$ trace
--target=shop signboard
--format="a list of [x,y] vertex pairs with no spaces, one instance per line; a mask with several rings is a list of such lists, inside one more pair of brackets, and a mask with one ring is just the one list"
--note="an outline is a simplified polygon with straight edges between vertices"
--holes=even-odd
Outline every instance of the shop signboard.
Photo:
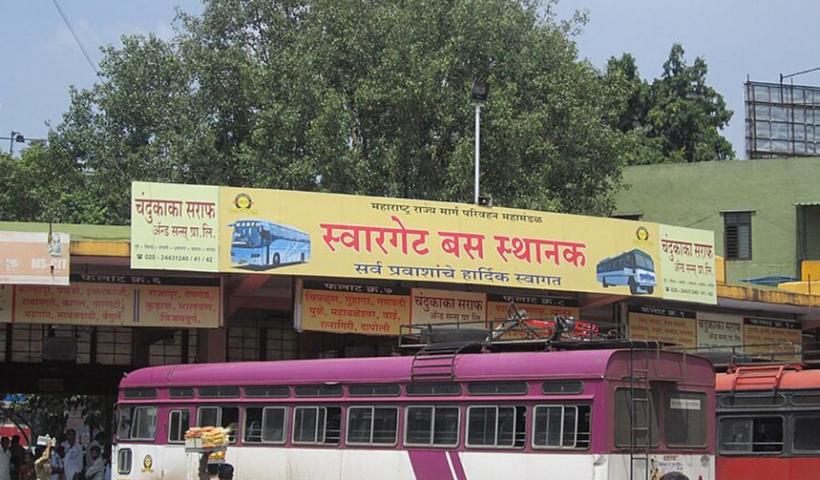
[[132,182],[131,230],[131,267],[137,269],[218,272],[219,228],[218,187],[137,182]]
[[[664,225],[659,226],[661,269],[664,275],[664,299],[692,302],[716,303],[716,286],[714,240],[714,232]],[[712,301],[703,301],[708,299]]]
[[300,331],[305,330],[335,333],[350,333],[368,335],[399,335],[400,326],[410,324],[410,309],[411,302],[409,289],[368,285],[315,281],[299,281],[298,298],[295,315],[296,321],[296,329]]
[[743,337],[744,324],[742,316],[724,314],[708,312],[697,312],[697,336],[698,348],[705,352],[729,352],[741,350],[744,342]]
[[70,234],[60,232],[20,232],[0,231],[0,284],[13,285],[68,285],[70,272]]
[[644,306],[629,306],[629,337],[636,340],[654,340],[677,345],[687,348],[696,348],[697,342],[696,312],[692,311]]

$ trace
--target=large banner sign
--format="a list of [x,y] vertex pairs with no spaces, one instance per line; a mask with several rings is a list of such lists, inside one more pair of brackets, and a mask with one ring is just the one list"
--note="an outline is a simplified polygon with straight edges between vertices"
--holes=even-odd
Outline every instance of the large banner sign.
[[[661,269],[664,274],[664,299],[697,302],[710,298],[716,299],[715,256],[714,249],[714,232],[663,225],[659,225],[661,257]],[[706,303],[716,303],[714,300]]]
[[68,233],[22,232],[14,232],[0,231],[0,284],[62,285],[69,285],[70,263],[70,237]]
[[[658,224],[451,203],[258,189],[219,187],[219,213],[205,222],[218,239],[219,272],[270,274],[374,280],[468,284],[559,291],[607,293],[662,298],[666,297]],[[134,184],[133,229],[140,229],[144,256],[151,251],[184,251],[187,244],[178,221],[188,217],[190,201],[209,203],[201,197],[185,199],[186,190],[175,185]],[[166,268],[195,269],[215,268],[210,258],[187,251],[187,265],[180,263]],[[675,229],[674,241],[703,244],[703,234],[690,229]],[[136,249],[131,256],[133,268],[158,268],[162,261],[155,256],[139,258]],[[694,294],[687,289],[688,300],[715,304],[714,293],[703,287]],[[174,223],[168,231],[157,227],[156,213],[152,222],[145,215],[149,211],[166,214],[162,227]],[[156,207],[157,194],[139,194],[149,191],[162,193],[164,203]],[[711,273],[701,273],[714,283],[714,267]]]
[[162,184],[134,182],[132,186],[131,247],[131,267],[137,269],[199,271],[218,272],[219,228],[218,187]]

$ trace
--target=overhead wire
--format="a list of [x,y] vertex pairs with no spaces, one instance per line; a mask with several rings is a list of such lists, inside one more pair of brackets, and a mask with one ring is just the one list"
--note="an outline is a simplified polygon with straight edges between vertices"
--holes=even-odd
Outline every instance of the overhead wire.
[[94,72],[98,76],[100,75],[99,70],[81,41],[73,26],[57,0],[52,0],[52,1],[81,51]]

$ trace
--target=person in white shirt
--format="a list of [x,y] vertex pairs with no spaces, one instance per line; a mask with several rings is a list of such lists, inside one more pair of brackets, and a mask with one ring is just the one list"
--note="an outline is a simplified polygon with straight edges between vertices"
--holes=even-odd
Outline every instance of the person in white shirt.
[[105,433],[101,432],[94,437],[94,440],[89,443],[86,448],[86,465],[90,465],[93,460],[91,457],[91,447],[98,446],[102,452],[107,442]]
[[11,480],[11,462],[10,439],[7,437],[3,437],[0,441],[0,480]]
[[65,452],[64,458],[65,480],[76,480],[76,477],[83,471],[83,449],[76,441],[76,431],[70,428],[66,433],[67,440],[62,445]]
[[92,460],[85,472],[85,480],[103,480],[105,469],[105,463],[101,455],[101,450],[99,446],[94,446],[89,448],[90,456]]
[[52,447],[50,461],[52,467],[52,471],[51,480],[61,480],[61,475],[64,471],[64,467],[63,456],[64,452],[62,446],[57,446],[53,449]]

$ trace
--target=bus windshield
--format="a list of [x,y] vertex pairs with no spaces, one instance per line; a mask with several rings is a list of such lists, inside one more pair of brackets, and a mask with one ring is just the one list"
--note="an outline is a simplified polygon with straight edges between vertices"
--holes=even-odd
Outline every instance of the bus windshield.
[[264,246],[262,240],[262,229],[258,226],[253,226],[246,225],[242,226],[235,226],[233,235],[232,244],[233,246],[248,247],[259,247]]
[[641,254],[643,252],[636,252],[636,257],[635,255],[637,266],[649,271],[654,271],[654,266],[651,257],[646,256]]

